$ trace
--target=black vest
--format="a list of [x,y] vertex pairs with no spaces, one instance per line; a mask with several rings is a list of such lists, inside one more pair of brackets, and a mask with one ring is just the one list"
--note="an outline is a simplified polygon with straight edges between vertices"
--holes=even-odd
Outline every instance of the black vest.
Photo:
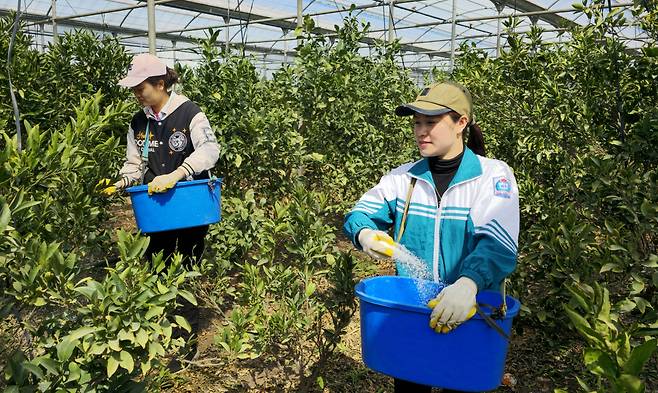
[[[144,177],[144,184],[151,182],[156,176],[168,174],[177,169],[194,150],[190,134],[190,125],[192,120],[201,110],[197,105],[188,100],[182,104],[164,119],[158,121],[147,117],[143,110],[136,113],[131,120],[131,127],[133,131],[140,155],[142,155],[146,133],[147,121],[149,125],[149,143],[148,168]],[[192,177],[196,179],[209,179],[209,171],[204,171]]]

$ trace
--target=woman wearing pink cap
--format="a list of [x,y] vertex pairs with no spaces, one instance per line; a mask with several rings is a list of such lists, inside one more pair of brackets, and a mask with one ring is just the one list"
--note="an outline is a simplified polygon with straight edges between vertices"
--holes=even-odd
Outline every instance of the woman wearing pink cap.
[[[204,179],[211,177],[209,171],[217,162],[219,154],[219,147],[214,133],[206,116],[197,105],[184,96],[172,91],[172,85],[178,82],[178,74],[155,56],[148,54],[141,54],[134,57],[126,76],[118,82],[120,86],[131,88],[135,96],[143,108],[134,115],[128,128],[126,161],[119,172],[121,178],[113,185],[119,190],[135,184],[148,184],[148,194],[165,192],[174,187],[178,181]],[[193,260],[199,259],[203,251],[203,242],[208,226],[150,234],[150,243],[147,256],[163,251],[164,257],[170,257],[175,250],[184,256],[188,264]]]
[[[130,88],[143,108],[134,115],[130,123],[127,135],[126,161],[119,172],[120,178],[113,186],[120,190],[135,184],[148,184],[148,194],[165,192],[174,187],[178,181],[204,179],[211,177],[209,171],[216,164],[219,154],[219,147],[214,133],[206,116],[197,105],[187,98],[172,91],[172,85],[179,81],[176,72],[155,56],[148,54],[141,54],[134,57],[126,76],[119,81],[119,85]],[[201,257],[204,247],[204,239],[209,226],[197,227],[149,234],[150,242],[146,253],[148,258],[162,250],[164,259],[170,258],[175,251],[183,255],[185,264],[189,266]],[[193,326],[196,318],[192,317],[190,322]]]

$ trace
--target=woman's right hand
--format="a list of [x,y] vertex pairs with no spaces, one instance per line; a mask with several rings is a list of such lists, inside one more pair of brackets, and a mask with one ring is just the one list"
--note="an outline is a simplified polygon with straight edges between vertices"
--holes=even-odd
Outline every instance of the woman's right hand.
[[393,255],[395,244],[394,240],[385,232],[379,230],[375,230],[367,228],[363,228],[358,235],[358,240],[364,252],[376,259],[380,259],[386,257],[392,257]]
[[98,184],[99,187],[106,186],[100,192],[106,196],[110,196],[121,190],[125,189],[128,185],[127,181],[124,177],[110,186],[107,186],[111,183],[111,179],[102,179]]

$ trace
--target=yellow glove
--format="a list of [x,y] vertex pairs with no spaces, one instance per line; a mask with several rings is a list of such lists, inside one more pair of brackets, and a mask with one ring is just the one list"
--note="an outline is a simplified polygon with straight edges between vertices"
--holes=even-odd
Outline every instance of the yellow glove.
[[364,228],[359,232],[358,237],[359,242],[362,247],[364,252],[376,259],[380,259],[383,257],[392,257],[396,244],[392,238],[385,232],[378,230],[373,230],[368,228]]
[[427,306],[433,309],[430,320],[430,327],[438,333],[447,333],[475,315],[476,311],[476,302],[475,297],[477,293],[477,286],[475,282],[469,278],[464,276],[459,278],[456,282],[444,288],[435,299],[431,300]]
[[117,192],[117,187],[113,185],[114,186],[109,186],[100,191],[102,192],[101,193],[107,196],[110,196]]
[[110,186],[111,180],[106,178],[101,180],[97,183],[97,188],[103,187],[99,192],[106,196],[110,196],[114,194],[118,191],[124,189],[128,185],[128,181],[124,178],[118,181],[111,185]]
[[155,177],[148,185],[148,194],[151,195],[154,193],[163,193],[169,190],[174,187],[176,183],[187,176],[186,172],[180,167],[174,171],[168,174]]

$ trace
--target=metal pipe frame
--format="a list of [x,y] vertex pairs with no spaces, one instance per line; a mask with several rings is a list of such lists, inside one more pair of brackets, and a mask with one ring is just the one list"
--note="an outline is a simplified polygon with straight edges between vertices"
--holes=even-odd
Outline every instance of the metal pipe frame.
[[[538,11],[523,13],[494,15],[483,17],[458,18],[454,20],[456,24],[466,22],[505,19],[512,17],[530,17],[545,14],[574,12],[574,9],[559,9],[561,10],[547,11]],[[397,30],[408,29],[423,27],[452,24],[452,20],[446,20],[442,21],[424,23],[408,26],[396,27]],[[249,41],[248,44],[254,44],[276,42],[288,40],[296,40],[296,38],[280,38],[282,39],[268,40]],[[632,1],[623,3],[612,4],[612,8],[628,7],[633,5]],[[387,29],[377,29],[368,31],[369,34],[378,33],[384,33],[388,31]],[[321,34],[325,37],[336,37],[337,33],[330,33],[328,34]],[[407,45],[416,43],[431,42],[431,41],[417,41],[406,43]],[[129,39],[134,37],[125,37]]]
[[[102,10],[86,13],[71,15],[64,16],[34,21],[26,26],[36,25],[44,23],[52,22],[53,19],[59,22],[74,19],[105,14],[137,9],[141,8],[145,8],[149,5],[146,3],[141,3],[139,4],[115,8]],[[159,0],[155,1],[155,5],[165,4],[177,0]]]
[[[468,17],[445,19],[432,22],[396,27],[391,22],[387,28],[368,31],[370,34],[388,32],[390,40],[392,28],[398,30],[425,27],[432,27],[449,24],[453,25],[453,33],[449,39],[430,40],[403,42],[403,49],[416,54],[436,53],[441,57],[446,51],[417,47],[416,44],[451,41],[452,52],[454,51],[456,39],[465,40],[480,38],[493,38],[498,34],[482,35],[475,35],[459,37],[455,32],[454,25],[467,22],[499,20],[511,17],[521,17],[540,18],[546,15],[556,15],[562,13],[574,12],[572,8],[568,9],[530,11],[510,14],[504,14],[476,17]],[[132,33],[133,35],[121,36],[121,41],[148,35],[148,31],[122,28],[117,29],[113,26],[101,25],[90,22],[75,21],[75,19],[89,16],[135,9],[148,6],[145,1],[139,4],[87,13],[58,17],[54,14],[52,18],[34,19],[32,25],[54,22],[54,37],[56,37],[56,22],[60,21],[64,25],[86,28],[103,31],[110,31],[116,34]],[[296,52],[271,48],[257,48],[253,44],[285,42],[298,39],[281,37],[277,39],[253,41],[244,43],[245,50],[250,51],[253,47],[258,54],[267,49],[267,53],[281,53],[284,57],[290,54],[294,56]],[[269,24],[266,22],[284,22],[291,24],[293,28],[299,26],[301,21],[301,15],[298,8],[297,14],[293,16],[261,18],[249,21],[250,24]],[[157,38],[173,40],[170,33],[180,33],[175,36],[177,41],[188,42],[197,42],[197,38],[181,35],[187,31],[205,30],[211,26],[198,28],[164,31],[157,33]],[[364,10],[388,4],[392,14],[392,8],[408,3],[417,3],[419,0],[378,0],[377,2],[355,6],[355,10]],[[306,14],[310,16],[317,16],[349,11],[349,7],[337,7],[337,9]],[[178,0],[148,0],[156,5],[163,4],[169,7],[186,9],[177,6]],[[515,3],[524,4],[531,3],[518,0],[512,1],[502,1],[492,0],[493,4],[513,7]],[[370,45],[384,41],[369,36],[364,43]],[[633,6],[633,2],[612,4],[612,8]],[[243,25],[241,21],[217,26],[217,28]],[[201,15],[219,16],[219,14],[199,12],[190,22]],[[336,36],[335,32],[324,33],[320,32],[323,36],[331,38]],[[228,12],[232,12],[226,7],[213,7]],[[561,31],[565,29],[544,30],[547,31]],[[391,14],[388,19],[393,22]],[[292,18],[294,22],[286,22]],[[0,10],[1,15],[6,10]],[[298,0],[298,7],[302,1]],[[230,16],[235,17],[235,13]]]

